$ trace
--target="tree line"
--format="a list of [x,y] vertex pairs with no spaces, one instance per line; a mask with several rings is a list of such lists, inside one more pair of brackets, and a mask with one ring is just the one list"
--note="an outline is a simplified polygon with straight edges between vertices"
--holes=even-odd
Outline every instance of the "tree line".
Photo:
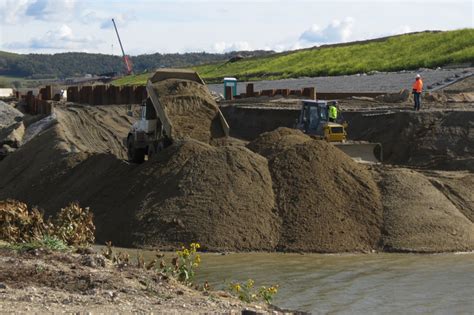
[[[0,75],[12,76],[32,79],[63,78],[81,76],[86,74],[99,75],[106,73],[112,73],[123,74],[125,70],[122,58],[119,56],[101,54],[79,53],[73,52],[69,53],[47,54],[15,54],[0,52]],[[242,57],[259,56],[271,54],[271,51],[243,51],[241,52],[231,52],[222,54],[208,53],[204,52],[188,53],[160,54],[160,53],[132,56],[131,59],[135,73],[140,73],[163,67],[186,67],[209,63],[226,61],[237,56]]]

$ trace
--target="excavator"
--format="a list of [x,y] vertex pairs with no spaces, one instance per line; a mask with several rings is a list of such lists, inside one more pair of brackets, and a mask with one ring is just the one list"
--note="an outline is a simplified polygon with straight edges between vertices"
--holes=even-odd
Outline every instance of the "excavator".
[[316,139],[326,140],[331,143],[358,162],[365,163],[377,163],[382,162],[383,156],[382,147],[380,143],[372,143],[360,141],[354,142],[347,139],[347,122],[337,123],[339,122],[330,122],[328,116],[328,109],[330,105],[337,105],[337,101],[303,100],[301,110],[295,127],[312,137]]

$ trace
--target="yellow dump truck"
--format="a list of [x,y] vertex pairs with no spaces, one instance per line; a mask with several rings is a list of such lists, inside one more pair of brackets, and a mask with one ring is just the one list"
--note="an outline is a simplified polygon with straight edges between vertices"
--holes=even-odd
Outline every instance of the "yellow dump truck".
[[136,163],[140,163],[144,161],[146,154],[149,158],[155,153],[161,150],[175,141],[187,138],[193,138],[200,141],[209,142],[216,138],[229,136],[229,127],[226,121],[201,77],[195,71],[178,69],[160,69],[149,79],[146,86],[148,97],[142,104],[138,121],[133,124],[126,139],[127,150],[129,161]]

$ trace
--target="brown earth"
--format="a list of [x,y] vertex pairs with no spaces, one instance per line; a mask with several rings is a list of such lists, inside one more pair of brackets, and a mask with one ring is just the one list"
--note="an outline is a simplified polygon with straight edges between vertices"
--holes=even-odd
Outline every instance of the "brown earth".
[[278,210],[282,219],[282,233],[278,248],[284,251],[344,252],[351,251],[367,251],[377,248],[382,222],[382,207],[378,190],[369,172],[333,146],[323,141],[313,140],[299,131],[285,128],[280,128],[272,132],[263,134],[248,146],[269,157],[269,165],[272,176]]
[[180,284],[153,271],[126,264],[117,265],[90,250],[84,250],[80,253],[54,252],[43,250],[34,250],[26,252],[17,252],[6,249],[0,249],[0,313],[85,313],[103,314],[114,313],[164,313],[173,314],[220,313],[237,314],[245,310],[262,313],[283,314],[271,306],[257,303],[250,304],[244,303],[222,291],[198,291]]
[[262,155],[269,159],[287,149],[292,147],[297,144],[302,144],[313,140],[304,134],[304,133],[298,130],[282,127],[274,130],[274,131],[263,133],[254,140],[247,145],[249,149]]
[[[427,252],[452,251],[467,251],[474,250],[474,224],[450,199],[447,195],[438,189],[430,179],[417,171],[399,168],[382,168],[377,171],[379,185],[381,190],[384,213],[382,241],[382,245],[385,250],[392,251]],[[470,212],[472,217],[472,202]]]
[[186,240],[199,241],[206,249],[217,250],[271,250],[277,245],[280,225],[278,216],[274,212],[274,196],[266,159],[243,147],[224,146],[217,148],[193,140],[175,144],[155,159],[147,163],[137,174],[137,178],[142,178],[148,187],[148,193],[137,210],[137,230],[141,237],[137,244],[165,247],[174,246]]
[[379,142],[383,145],[384,161],[391,164],[408,165],[425,169],[458,170],[467,170],[474,171],[474,111],[469,111],[451,111],[413,112],[409,111],[381,113],[372,115],[370,113],[362,114],[345,113],[344,117],[349,121],[348,133],[353,140],[364,140],[372,142]]
[[6,175],[0,177],[0,199],[15,198],[40,207],[52,214],[72,201],[78,200],[82,206],[90,206],[94,211],[98,242],[102,243],[109,240],[125,246],[138,245],[153,245],[172,248],[179,242],[198,241],[211,250],[243,250],[274,249],[279,231],[278,217],[273,213],[274,197],[266,159],[245,148],[236,140],[237,146],[212,147],[204,143],[193,140],[178,141],[151,161],[140,165],[129,164],[120,159],[124,156],[124,149],[120,141],[120,135],[126,136],[127,129],[115,125],[126,126],[126,113],[110,106],[110,119],[100,118],[101,108],[89,107],[82,110],[78,107],[57,108],[58,124],[30,141],[16,152],[8,156],[0,165],[0,173]]
[[[382,196],[365,166],[355,163],[331,145],[313,140],[296,130],[281,129],[262,135],[248,145],[256,154],[243,147],[244,142],[237,139],[212,139],[213,146],[191,139],[179,141],[141,166],[124,162],[125,150],[122,142],[132,121],[126,114],[125,106],[56,106],[58,123],[36,137],[0,162],[0,199],[14,198],[39,207],[52,214],[76,199],[83,206],[90,206],[94,213],[97,228],[96,239],[100,243],[110,240],[121,246],[145,245],[170,248],[180,243],[199,241],[210,250],[270,250],[331,252],[344,251],[365,251],[379,248],[383,226],[382,203],[392,198],[383,187],[390,184],[391,177],[381,186]],[[403,119],[399,122],[396,115],[389,115],[375,127],[385,129],[394,146],[384,148],[395,155],[392,161],[408,162],[428,168],[433,165],[430,161],[457,163],[459,169],[470,170],[472,158],[469,122],[465,127],[466,114],[453,112],[451,119],[436,113],[430,116],[401,113]],[[449,172],[439,174],[434,172],[426,175],[433,188],[446,197],[457,211],[470,220],[473,216],[472,195],[473,180],[471,176],[458,177]],[[439,252],[470,247],[469,238],[462,238],[457,242],[439,242]],[[405,245],[386,245],[391,250],[406,250],[411,236],[408,232],[398,238],[406,240]],[[436,252],[436,242],[427,239],[425,245],[419,244],[413,250],[424,246]],[[426,127],[425,133],[410,131],[415,122]],[[424,154],[437,160],[409,160],[408,156],[420,156]],[[394,195],[401,197],[404,185],[393,185]],[[365,128],[367,134],[378,135],[376,129]],[[403,224],[404,216],[395,216],[393,220]],[[417,139],[426,143],[411,142],[406,139]],[[367,121],[361,120],[362,126],[371,126]],[[396,144],[398,138],[409,144]],[[417,202],[416,196],[410,195],[415,206]],[[440,226],[451,228],[448,221]],[[459,225],[463,232],[469,225]],[[446,161],[445,155],[454,157]]]
[[153,86],[168,117],[172,124],[172,132],[171,139],[176,140],[187,138],[192,138],[207,143],[216,138],[224,137],[225,135],[220,122],[218,106],[208,91],[207,87],[195,82],[186,80],[180,80],[168,79],[154,84]]

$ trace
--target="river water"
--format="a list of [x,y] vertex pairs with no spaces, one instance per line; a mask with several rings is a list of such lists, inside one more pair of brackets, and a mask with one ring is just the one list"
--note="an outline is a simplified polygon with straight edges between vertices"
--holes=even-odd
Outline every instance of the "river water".
[[[197,282],[202,283],[207,280],[214,289],[222,289],[228,286],[231,281],[245,281],[250,278],[255,281],[256,286],[278,284],[280,288],[272,303],[282,308],[310,312],[314,314],[406,314],[419,313],[442,314],[474,314],[474,254],[442,254],[430,255],[408,254],[340,254],[336,255],[267,253],[239,253],[223,255],[210,253],[202,255],[202,263],[197,272]],[[155,252],[141,251],[145,258],[154,258]],[[130,250],[131,255],[136,254],[138,250]]]

